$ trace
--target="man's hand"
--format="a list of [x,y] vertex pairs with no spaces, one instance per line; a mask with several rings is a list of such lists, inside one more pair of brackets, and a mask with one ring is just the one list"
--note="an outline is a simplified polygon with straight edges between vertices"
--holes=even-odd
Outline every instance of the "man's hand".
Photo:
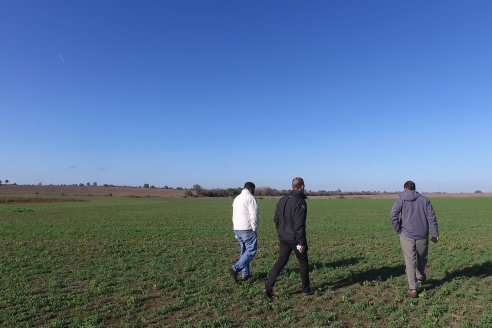
[[431,239],[431,240],[433,243],[437,243],[439,241],[439,237],[437,236],[434,237],[434,235]]
[[297,249],[300,253],[304,253],[305,249],[305,246],[303,245],[299,245],[299,243],[296,247]]

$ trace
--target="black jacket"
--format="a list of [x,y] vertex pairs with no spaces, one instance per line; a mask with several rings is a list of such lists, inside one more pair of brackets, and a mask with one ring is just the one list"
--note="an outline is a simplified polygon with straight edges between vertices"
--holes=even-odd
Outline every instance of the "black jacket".
[[274,219],[276,226],[279,240],[291,244],[298,244],[307,246],[306,233],[306,226],[307,206],[304,193],[298,190],[293,190],[281,198],[277,204]]

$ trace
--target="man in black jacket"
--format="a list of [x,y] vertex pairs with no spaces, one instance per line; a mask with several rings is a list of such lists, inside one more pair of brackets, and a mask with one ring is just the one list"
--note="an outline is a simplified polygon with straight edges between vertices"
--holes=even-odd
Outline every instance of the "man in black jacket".
[[305,201],[304,187],[304,182],[302,178],[297,177],[292,180],[292,191],[288,194],[280,199],[277,205],[274,218],[279,240],[279,257],[269,274],[265,285],[264,296],[270,299],[273,295],[273,288],[278,276],[288,261],[293,250],[299,262],[299,266],[302,283],[302,292],[306,294],[312,294],[312,289],[310,288],[309,269],[308,254],[307,256],[308,247],[306,237],[306,227],[307,205]]

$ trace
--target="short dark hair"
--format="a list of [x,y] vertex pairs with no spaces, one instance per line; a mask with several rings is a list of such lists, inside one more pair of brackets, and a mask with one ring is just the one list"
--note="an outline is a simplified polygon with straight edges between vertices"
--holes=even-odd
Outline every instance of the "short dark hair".
[[292,180],[292,188],[294,189],[298,189],[302,187],[303,185],[304,187],[304,180],[302,179],[303,178],[297,177]]
[[406,181],[404,185],[404,189],[411,190],[415,191],[416,190],[416,186],[414,182],[412,181]]
[[244,184],[244,188],[245,188],[249,190],[254,190],[255,188],[255,184],[251,182],[247,182]]

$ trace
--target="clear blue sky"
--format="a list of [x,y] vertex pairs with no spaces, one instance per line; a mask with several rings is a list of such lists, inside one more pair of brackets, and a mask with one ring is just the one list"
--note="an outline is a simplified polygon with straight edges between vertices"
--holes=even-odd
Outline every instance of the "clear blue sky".
[[288,190],[292,177],[304,176],[308,190],[359,190],[400,191],[405,180],[414,179],[418,190],[452,192],[492,191],[492,41],[492,1],[229,1],[32,1],[6,0],[0,12],[0,179],[23,184],[67,184],[92,182],[140,186],[147,183],[157,186],[188,187],[198,183],[206,188],[237,187],[249,179],[258,185]]

